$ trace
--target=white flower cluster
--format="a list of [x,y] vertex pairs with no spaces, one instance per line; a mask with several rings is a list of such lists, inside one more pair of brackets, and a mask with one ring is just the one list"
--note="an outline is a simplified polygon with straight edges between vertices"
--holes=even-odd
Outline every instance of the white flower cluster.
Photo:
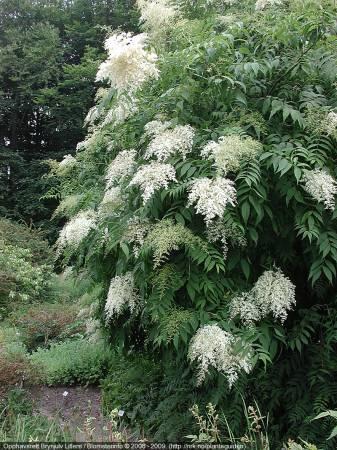
[[185,159],[187,155],[192,149],[195,132],[193,128],[189,125],[184,125],[186,126],[179,125],[171,129],[167,128],[167,122],[162,123],[162,125],[156,121],[150,123],[152,127],[147,127],[146,132],[153,135],[154,137],[150,143],[145,153],[145,159],[149,159],[155,156],[160,161],[164,161],[176,153],[182,154],[183,159]]
[[68,246],[75,247],[88,235],[91,230],[95,228],[96,224],[96,213],[92,210],[88,210],[86,211],[81,211],[68,222],[64,226],[60,233],[56,244],[59,252]]
[[328,135],[331,135],[336,133],[337,127],[337,113],[332,111],[328,113],[326,119],[326,131]]
[[138,0],[137,3],[139,9],[141,13],[140,21],[144,26],[148,30],[153,32],[156,34],[174,23],[174,22],[179,16],[179,11],[176,5],[172,4],[167,0]]
[[105,191],[104,197],[103,198],[100,204],[98,213],[100,214],[98,215],[103,215],[107,212],[118,209],[123,203],[123,197],[121,188],[118,186],[114,186],[116,187],[111,187]]
[[269,7],[282,5],[283,1],[284,0],[257,0],[255,4],[255,10],[260,11],[261,11]]
[[149,122],[144,126],[145,135],[150,137],[152,138],[163,132],[171,126],[171,122],[169,121],[154,120]]
[[90,318],[86,320],[85,325],[86,329],[85,331],[89,341],[92,342],[96,342],[101,336],[100,330],[101,326],[100,321],[96,319]]
[[275,319],[280,320],[282,324],[287,318],[288,311],[292,309],[296,302],[295,297],[295,285],[282,273],[280,269],[265,271],[259,278],[252,289],[248,292],[242,294],[232,300],[230,317],[239,316],[245,325],[251,326],[256,322],[267,316],[268,314],[272,314]]
[[224,259],[226,259],[228,250],[228,243],[231,242],[231,244],[236,246],[243,247],[247,245],[247,240],[241,228],[235,223],[230,222],[228,223],[224,222],[220,219],[217,219],[208,224],[206,230],[206,234],[208,242],[215,242],[220,241],[222,245],[223,255]]
[[197,360],[198,364],[197,384],[199,385],[203,382],[210,367],[214,367],[218,371],[226,376],[230,387],[235,383],[238,378],[240,371],[250,372],[252,368],[251,361],[251,355],[247,346],[237,353],[234,348],[238,346],[238,339],[231,334],[226,332],[216,325],[206,325],[198,330],[196,334],[192,339],[189,348],[188,357],[192,362]]
[[62,200],[61,201],[55,210],[52,217],[62,216],[62,215],[66,216],[70,216],[73,215],[73,211],[78,205],[82,197],[80,194],[74,194],[66,197]]
[[98,129],[94,129],[91,133],[92,134],[87,135],[84,141],[79,142],[76,147],[77,152],[78,151],[81,151],[91,147],[95,147],[99,139],[99,136]]
[[159,71],[156,66],[157,56],[155,53],[145,50],[147,39],[147,35],[144,33],[136,35],[129,33],[122,32],[120,33],[115,33],[106,40],[105,47],[108,52],[108,58],[100,66],[96,77],[96,81],[109,80],[110,84],[120,93],[126,91],[133,92],[139,88],[144,82],[152,78],[157,79],[159,76]]
[[138,111],[137,100],[136,98],[129,99],[124,95],[119,95],[117,102],[111,110],[107,114],[102,124],[102,126],[112,123],[115,125],[121,124],[125,122],[125,120],[134,115]]
[[197,213],[204,215],[206,224],[207,225],[216,217],[222,217],[223,214],[228,204],[235,206],[236,202],[236,192],[233,181],[220,177],[213,179],[205,178],[196,179],[192,184],[188,199],[188,206],[189,206],[196,202],[196,209]]
[[151,162],[150,164],[140,167],[134,176],[129,185],[132,186],[139,186],[142,191],[142,196],[144,204],[150,199],[157,190],[163,188],[167,188],[171,181],[176,182],[176,176],[174,167],[172,165],[156,162]]
[[243,138],[238,135],[231,135],[227,136],[223,136],[219,138],[218,142],[211,141],[207,143],[201,152],[202,157],[214,160],[215,167],[225,174],[230,171],[235,172],[239,170],[240,164],[243,160],[249,160],[255,158],[262,149],[262,144],[250,137]]
[[61,176],[67,174],[71,168],[72,169],[77,163],[77,161],[72,155],[68,154],[63,157],[62,161],[60,161],[56,170],[56,173]]
[[129,308],[132,313],[135,310],[139,301],[139,296],[136,288],[135,287],[133,274],[131,272],[127,272],[126,274],[119,276],[114,277],[111,281],[109,289],[105,306],[105,310],[106,322],[108,323],[114,316],[118,316],[124,308]]
[[151,228],[151,225],[148,219],[141,219],[138,215],[128,220],[127,227],[122,240],[133,244],[133,252],[136,258],[139,256],[140,250],[144,243],[146,237]]
[[135,165],[135,160],[137,152],[134,150],[124,150],[118,154],[114,160],[109,165],[105,179],[107,184],[107,189],[110,189],[115,183],[119,183],[124,180],[127,176],[131,175],[134,169]]
[[316,169],[311,171],[307,171],[304,176],[304,187],[305,191],[309,193],[314,199],[320,202],[324,203],[325,209],[329,209],[334,210],[335,206],[335,196],[337,193],[337,183],[335,179],[322,169]]
[[76,160],[72,155],[68,154],[64,156],[62,161],[59,164],[60,167],[68,166],[72,166],[76,164]]
[[228,248],[228,242],[226,230],[222,223],[218,220],[212,222],[208,224],[206,231],[206,234],[208,242],[213,243],[219,241],[221,242],[222,246],[223,256],[225,260],[227,258]]

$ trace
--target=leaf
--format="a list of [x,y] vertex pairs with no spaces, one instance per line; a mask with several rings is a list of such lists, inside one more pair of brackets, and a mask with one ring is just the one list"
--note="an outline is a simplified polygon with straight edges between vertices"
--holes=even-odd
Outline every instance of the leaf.
[[336,436],[337,436],[337,426],[335,426],[332,431],[328,438],[327,439],[327,440],[331,439]]
[[250,271],[250,266],[248,262],[244,259],[241,259],[240,262],[240,264],[246,279],[248,280],[249,279]]
[[250,213],[250,205],[247,200],[241,206],[241,214],[243,219],[245,223],[246,224],[247,224]]
[[120,245],[121,248],[127,259],[128,258],[129,258],[130,253],[129,250],[128,246],[123,242],[121,242]]

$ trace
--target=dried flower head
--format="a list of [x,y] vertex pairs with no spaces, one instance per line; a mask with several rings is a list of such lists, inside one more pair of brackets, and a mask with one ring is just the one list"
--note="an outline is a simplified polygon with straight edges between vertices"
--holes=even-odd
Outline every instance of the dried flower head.
[[81,194],[74,194],[66,197],[60,202],[53,214],[53,217],[62,216],[66,216],[66,217],[70,216],[74,214],[74,210],[77,209],[82,196]]
[[175,223],[169,219],[163,219],[152,226],[147,236],[145,243],[153,251],[154,267],[156,267],[168,259],[168,257],[172,251],[178,250],[182,246],[188,246],[199,245],[200,247],[204,246],[204,241],[198,236],[194,235],[192,231],[180,223]]
[[116,187],[111,187],[105,191],[104,197],[103,198],[99,206],[98,212],[99,216],[103,217],[108,213],[114,212],[120,208],[123,205],[124,201],[121,188],[118,186],[114,186]]
[[192,361],[198,361],[198,367],[197,384],[201,384],[204,380],[210,366],[226,376],[230,388],[238,378],[240,371],[250,372],[252,368],[250,360],[251,356],[248,346],[244,346],[238,351],[234,349],[239,348],[239,339],[235,337],[231,334],[223,330],[218,325],[206,325],[198,330],[196,334],[192,339],[189,347],[188,358]]
[[304,189],[316,200],[323,203],[326,209],[334,210],[335,206],[335,196],[337,193],[337,184],[336,180],[325,171],[320,169],[316,169],[311,171],[307,171],[304,176]]
[[157,162],[152,162],[147,165],[141,166],[134,176],[129,185],[132,186],[139,186],[142,192],[143,203],[145,204],[153,195],[156,191],[162,188],[167,188],[170,182],[176,182],[175,170],[173,166],[169,164],[165,164]]
[[207,226],[215,217],[222,217],[223,214],[228,204],[234,206],[236,203],[236,192],[233,181],[220,177],[214,179],[204,178],[196,179],[192,184],[188,199],[188,206],[189,206],[196,202],[196,209],[197,213],[204,215]]

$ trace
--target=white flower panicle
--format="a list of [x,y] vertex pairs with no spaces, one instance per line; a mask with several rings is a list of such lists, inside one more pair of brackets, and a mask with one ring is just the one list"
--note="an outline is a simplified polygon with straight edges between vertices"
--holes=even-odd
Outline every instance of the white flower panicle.
[[87,136],[84,141],[79,142],[76,147],[77,152],[78,151],[81,151],[87,149],[91,147],[95,147],[99,139],[99,136],[98,129],[94,129],[91,133],[92,134],[87,135]]
[[282,5],[283,1],[284,0],[257,0],[255,4],[255,10],[260,11],[261,11],[269,7]]
[[236,192],[233,181],[220,177],[213,179],[205,178],[196,179],[192,184],[188,199],[188,207],[195,203],[196,203],[196,209],[197,213],[204,215],[206,225],[210,224],[215,217],[222,217],[225,210],[228,205],[236,206]]
[[144,26],[148,30],[153,32],[156,34],[174,23],[174,22],[179,16],[179,10],[177,6],[171,3],[167,0],[137,0],[137,4],[139,9],[141,13],[140,21]]
[[156,162],[152,162],[147,165],[141,166],[134,176],[129,185],[132,186],[138,186],[142,192],[143,203],[145,204],[153,195],[156,191],[162,188],[167,188],[170,182],[176,182],[176,176],[174,167],[172,165]]
[[62,161],[59,163],[59,167],[72,166],[76,165],[77,161],[76,160],[71,154],[68,154],[64,156]]
[[146,237],[151,228],[151,224],[148,219],[143,219],[137,216],[136,216],[128,220],[127,227],[123,237],[123,241],[133,244],[133,252],[136,258],[139,256],[140,250],[144,243]]
[[230,307],[230,315],[231,319],[236,318],[234,317],[239,317],[243,324],[248,327],[252,327],[257,322],[263,318],[262,313],[254,302],[254,299],[252,299],[251,292],[247,292],[233,298]]
[[203,382],[210,367],[214,368],[221,373],[226,376],[228,382],[230,387],[235,383],[238,378],[241,371],[250,372],[252,368],[251,361],[251,354],[248,347],[244,347],[239,351],[235,351],[235,347],[238,347],[239,340],[231,334],[223,330],[218,325],[207,325],[199,329],[190,342],[188,357],[192,362],[196,361],[198,365],[197,384],[199,385]]
[[224,261],[227,257],[228,249],[228,244],[227,231],[226,229],[220,221],[221,220],[219,220],[209,223],[206,229],[206,234],[208,242],[213,243],[219,241],[221,242]]
[[133,173],[135,166],[135,161],[137,153],[135,150],[124,150],[118,154],[114,160],[109,165],[105,179],[107,184],[107,189],[110,189],[114,184],[119,183],[125,179],[125,178]]
[[55,217],[63,215],[67,216],[73,214],[70,214],[78,205],[82,197],[80,194],[74,194],[66,197],[61,201],[55,210],[52,217]]
[[243,138],[238,135],[230,135],[228,136],[223,136],[219,138],[218,142],[211,141],[206,144],[201,152],[202,157],[214,160],[215,167],[225,174],[230,171],[235,172],[239,170],[241,161],[254,159],[262,149],[262,144],[250,137]]
[[161,132],[157,129],[155,137],[150,143],[145,153],[145,159],[149,159],[155,156],[160,161],[166,161],[171,156],[178,153],[185,159],[187,155],[192,149],[195,132],[193,128],[189,125],[182,126],[181,124],[171,129],[163,129]]
[[280,269],[276,269],[264,272],[259,278],[252,289],[248,292],[242,294],[232,300],[231,309],[231,317],[239,316],[244,323],[249,326],[271,314],[274,318],[282,323],[286,320],[288,313],[296,303],[295,296],[295,285],[284,275]]
[[96,213],[92,210],[88,210],[86,211],[81,211],[68,222],[64,226],[60,233],[56,244],[59,251],[69,246],[71,247],[75,247],[88,235],[90,231],[96,227]]
[[98,106],[92,106],[94,107],[90,108],[84,120],[84,123],[85,125],[92,124],[100,117],[100,113],[98,108],[96,107]]
[[335,112],[331,111],[327,114],[326,121],[326,131],[328,135],[331,135],[335,133],[337,129],[337,113]]
[[125,308],[129,308],[131,312],[135,311],[139,301],[139,296],[137,290],[135,286],[133,274],[131,272],[127,272],[126,274],[114,277],[111,281],[109,289],[105,306],[105,310],[106,322],[108,323],[113,317],[117,317]]
[[115,126],[124,123],[127,119],[135,114],[138,110],[137,99],[133,97],[130,97],[122,94],[117,96],[116,102],[113,106],[107,113],[102,123],[102,127],[109,124],[113,124]]
[[335,206],[335,196],[337,193],[337,183],[335,179],[322,169],[316,169],[311,171],[307,171],[304,176],[304,189],[316,200],[323,203],[326,209],[334,210]]
[[106,40],[105,47],[108,52],[108,58],[100,66],[96,77],[96,81],[109,80],[110,84],[120,93],[126,91],[133,92],[139,88],[143,83],[152,78],[157,79],[159,76],[159,71],[156,66],[157,58],[156,54],[145,49],[147,41],[147,35],[144,33],[136,35],[129,33],[122,32],[120,33],[115,33]]
[[86,335],[90,336],[97,332],[98,329],[100,329],[100,321],[96,319],[90,318],[88,319],[87,319],[85,323],[86,331]]
[[117,208],[122,205],[123,201],[123,197],[121,188],[118,186],[114,186],[116,187],[111,187],[105,191],[105,193],[101,203],[101,206],[108,206],[112,208]]
[[171,127],[171,122],[169,121],[165,121],[163,122],[159,120],[155,120],[148,122],[144,127],[145,135],[153,138],[154,137],[162,133],[166,130]]
[[56,169],[56,173],[61,176],[67,174],[72,168],[76,166],[77,162],[76,158],[69,154],[68,154],[63,157],[63,160],[58,163],[58,167]]

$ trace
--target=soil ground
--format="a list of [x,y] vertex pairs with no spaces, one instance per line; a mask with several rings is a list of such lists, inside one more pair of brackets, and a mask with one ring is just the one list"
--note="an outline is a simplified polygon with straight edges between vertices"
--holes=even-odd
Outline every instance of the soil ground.
[[58,387],[36,386],[30,388],[29,391],[33,406],[33,414],[40,414],[46,417],[52,421],[56,421],[62,428],[65,432],[69,432],[73,438],[73,441],[80,442],[86,441],[99,442],[112,441],[108,428],[109,428],[107,420],[103,416],[101,410],[101,395],[99,387],[86,387],[81,386],[69,387]]

